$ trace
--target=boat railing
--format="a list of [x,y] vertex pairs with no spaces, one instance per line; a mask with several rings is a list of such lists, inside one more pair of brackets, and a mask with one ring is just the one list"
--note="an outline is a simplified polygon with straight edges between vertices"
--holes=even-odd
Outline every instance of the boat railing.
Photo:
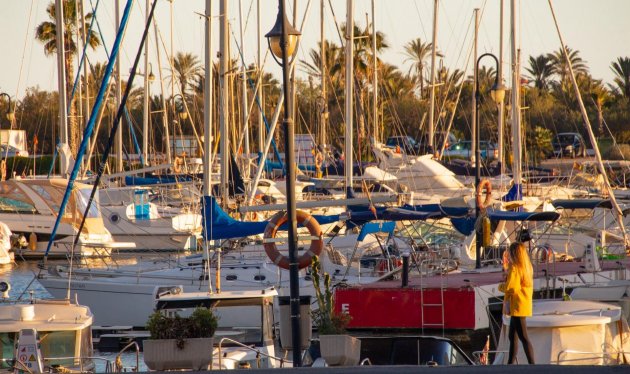
[[[601,360],[602,364],[610,365],[610,362],[604,362],[606,356],[609,360],[616,361],[618,365],[626,362],[625,355],[630,355],[630,351],[616,351],[608,352],[602,351],[598,352],[590,351],[584,351],[572,350],[569,349],[558,352],[556,360],[556,364],[575,362],[582,362],[588,360]],[[564,355],[570,355],[582,355],[587,357],[570,358],[560,359]],[[591,364],[589,363],[582,363],[582,365]],[[616,358],[612,357],[616,355]]]
[[[67,365],[56,365],[55,362],[65,361],[69,361],[78,362],[78,366],[80,372],[93,371],[95,366],[95,362],[98,361],[104,362],[106,372],[114,372],[112,363],[109,359],[101,357],[93,356],[85,356],[87,357],[79,356],[70,356],[68,357],[44,357],[42,361],[50,363],[50,367],[55,369],[53,371],[59,372],[63,372]],[[73,365],[70,367],[75,368],[77,365]]]
[[122,364],[121,355],[130,349],[135,348],[136,363],[135,370],[133,367],[131,371],[139,372],[140,362],[140,346],[136,341],[132,341],[122,348],[116,356],[114,363],[117,372],[121,372],[125,369]]
[[372,364],[369,358],[364,358],[359,364],[359,366],[372,366]]
[[489,365],[491,362],[490,358],[490,354],[491,354],[495,355],[495,359],[498,354],[508,354],[509,352],[505,350],[484,350],[480,351],[475,351],[472,353],[474,360],[475,364],[482,364],[481,362],[481,358],[484,354],[487,355],[486,363],[482,365]]
[[226,342],[230,343],[253,352],[256,352],[257,368],[260,368],[260,358],[261,356],[269,358],[280,362],[280,367],[283,368],[285,363],[291,363],[293,362],[281,357],[273,356],[264,352],[257,348],[239,342],[230,338],[224,337],[219,341],[218,348],[218,359],[219,371],[223,368],[222,362],[223,358],[222,347],[222,343]]

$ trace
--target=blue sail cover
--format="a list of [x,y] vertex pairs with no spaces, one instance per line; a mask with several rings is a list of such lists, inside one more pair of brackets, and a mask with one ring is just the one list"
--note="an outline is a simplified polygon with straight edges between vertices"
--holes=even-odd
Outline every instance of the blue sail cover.
[[590,210],[601,207],[601,208],[612,209],[612,204],[610,200],[606,199],[560,199],[552,201],[552,205],[556,208],[573,209],[590,209]]
[[391,221],[386,222],[371,222],[367,223],[363,226],[359,235],[356,241],[362,241],[368,236],[366,235],[382,232],[387,234],[392,235],[395,229],[395,222]]
[[501,200],[506,202],[513,201],[522,200],[522,185],[518,184],[514,184],[507,193],[507,194],[502,197]]
[[530,212],[508,211],[504,211],[491,209],[487,209],[487,213],[488,217],[492,220],[511,221],[553,221],[557,220],[560,216],[560,214],[556,212]]
[[[205,240],[213,240],[239,238],[263,233],[269,221],[255,222],[248,222],[235,220],[220,208],[213,196],[204,196],[202,199],[202,218],[203,236]],[[339,215],[332,215],[328,216],[318,215],[313,215],[319,224],[327,224],[339,221]],[[286,231],[289,225],[284,224],[278,229]]]

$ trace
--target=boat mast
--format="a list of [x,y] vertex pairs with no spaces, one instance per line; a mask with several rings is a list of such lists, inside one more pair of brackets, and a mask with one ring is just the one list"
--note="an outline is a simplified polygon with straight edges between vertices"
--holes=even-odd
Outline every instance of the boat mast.
[[[431,87],[430,94],[429,126],[428,139],[428,145],[433,153],[435,124],[434,123],[435,99],[435,66],[436,60],[437,38],[438,16],[438,10],[439,0],[434,0],[432,43],[431,66],[430,83]],[[420,79],[424,79],[421,76]]]
[[[116,169],[117,173],[123,172],[123,133],[122,129],[119,129],[116,134],[115,142],[116,158]],[[121,66],[121,59],[117,57],[116,62],[116,82],[115,86],[116,90],[116,99],[117,107],[121,107],[120,106],[122,99],[122,89]],[[119,0],[116,0],[115,3],[116,33],[118,34],[120,30],[120,19]],[[119,124],[112,124],[115,126],[119,126]]]
[[346,40],[345,67],[346,72],[345,79],[345,122],[345,157],[344,164],[346,191],[347,197],[350,197],[353,189],[353,159],[352,155],[353,145],[353,81],[353,51],[354,29],[353,15],[354,5],[353,0],[347,0]]
[[229,197],[228,192],[228,162],[229,158],[228,153],[228,140],[227,131],[228,127],[227,118],[229,87],[227,80],[228,58],[227,50],[229,41],[228,36],[228,20],[227,16],[228,8],[228,4],[227,0],[220,0],[220,30],[219,34],[220,42],[220,69],[219,76],[220,102],[219,109],[220,131],[220,150],[221,158],[220,187],[222,206],[226,209]]
[[[477,143],[476,138],[477,131],[476,130],[477,126],[476,103],[476,97],[477,93],[476,88],[476,84],[473,84],[472,93],[472,108],[471,113],[472,115],[471,120],[471,148],[470,157],[471,163],[476,161],[476,147]],[[479,17],[479,10],[477,7],[474,11],[474,17],[475,21],[474,28],[474,35],[473,58],[474,63],[473,66],[473,82],[477,82],[477,68],[476,63],[478,59],[478,39]]]
[[521,180],[522,176],[521,163],[521,138],[520,83],[520,68],[518,58],[518,49],[516,23],[516,0],[511,0],[510,30],[511,38],[511,57],[512,79],[511,85],[512,89],[511,95],[512,111],[511,115],[512,121],[513,156],[512,169],[514,185],[517,187],[517,194],[516,199],[522,198],[522,191]]
[[[505,102],[503,99],[499,105],[498,124],[498,155],[500,171],[500,174],[503,175],[505,170],[504,155],[504,116]],[[500,0],[500,25],[499,36],[500,36],[498,73],[497,71],[499,84],[503,84],[503,47],[504,43],[503,39],[504,25],[504,0]]]
[[[64,148],[63,146],[68,144],[68,131],[67,124],[68,120],[67,113],[67,97],[65,77],[66,76],[65,57],[65,49],[63,37],[65,31],[64,28],[63,0],[56,0],[55,4],[56,24],[57,29],[56,36],[57,61],[58,75],[58,88],[59,92],[58,96],[59,104],[58,112],[59,116],[59,149],[60,151]],[[68,174],[70,166],[61,152],[60,153],[60,174],[64,176]]]
[[[149,118],[150,114],[149,103],[150,98],[149,95],[149,64],[148,60],[149,48],[149,41],[148,38],[144,46],[144,73],[143,77],[144,89],[143,112],[143,125],[142,130],[143,134],[142,151],[142,158],[143,168],[151,164],[148,161],[148,149],[149,127]],[[148,19],[150,6],[150,0],[145,0],[145,23]]]
[[[320,109],[320,136],[319,140],[322,147],[327,145],[326,136],[327,116],[328,114],[327,105],[327,100],[326,81],[327,77],[326,54],[325,27],[324,28],[325,8],[325,0],[320,0],[320,61],[321,85],[322,105]],[[326,150],[322,148],[322,151]]]
[[204,167],[203,180],[203,195],[207,196],[211,195],[212,151],[212,128],[211,124],[213,116],[213,105],[212,107],[213,91],[212,50],[212,0],[206,0],[205,21],[205,38],[204,55],[205,69],[204,92],[204,142],[203,163]]
[[594,150],[599,172],[603,177],[605,187],[615,211],[615,215],[624,239],[624,244],[626,248],[630,247],[630,243],[628,240],[628,236],[623,223],[623,214],[614,194],[614,191],[608,179],[596,138],[593,132],[591,124],[585,107],[583,102],[575,76],[571,61],[568,55],[566,46],[562,37],[551,0],[548,0],[551,12],[557,32],[565,60],[568,66],[569,74],[581,112],[585,126],[587,130],[591,144]]
[[262,69],[262,61],[261,57],[262,49],[261,43],[262,39],[261,28],[261,9],[260,4],[261,0],[257,0],[257,27],[258,25],[257,36],[258,40],[257,47],[258,47],[257,54],[258,85],[257,95],[259,99],[258,122],[258,152],[263,152],[264,144],[264,140],[265,128],[263,120],[263,112],[264,108],[263,99],[264,85],[263,79],[264,73]]
[[[242,0],[239,0],[239,21],[241,53],[242,57],[241,66],[241,80],[242,108],[241,112],[242,116],[243,133],[244,141],[244,153],[247,160],[250,154],[249,131],[248,120],[249,116],[248,109],[247,80],[247,72],[245,60],[244,28],[243,17],[243,7]],[[245,178],[249,178],[250,172],[249,161],[245,161],[247,166],[243,170]]]
[[171,165],[172,159],[170,143],[170,133],[168,120],[167,107],[165,93],[164,80],[162,74],[161,59],[161,55],[159,45],[159,41],[157,25],[158,24],[154,23],[154,30],[156,46],[158,70],[160,82],[161,95],[162,111],[162,119],[165,133],[166,151],[166,163]]
[[372,22],[372,42],[373,64],[373,96],[372,101],[373,123],[373,136],[375,141],[380,141],[380,136],[378,120],[378,81],[377,58],[377,46],[375,20],[375,0],[371,0]]

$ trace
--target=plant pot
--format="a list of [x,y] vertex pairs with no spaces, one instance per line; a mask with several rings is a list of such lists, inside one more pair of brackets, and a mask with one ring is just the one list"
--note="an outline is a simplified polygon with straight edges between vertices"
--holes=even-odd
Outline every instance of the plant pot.
[[153,340],[149,339],[143,341],[144,361],[148,368],[152,370],[174,370],[178,369],[207,370],[210,366],[212,362],[213,350],[213,338],[193,338],[185,340],[185,344],[183,349],[178,348],[176,339]]
[[360,351],[361,341],[358,339],[348,335],[321,335],[319,338],[321,355],[329,366],[349,366],[358,365],[360,358]]

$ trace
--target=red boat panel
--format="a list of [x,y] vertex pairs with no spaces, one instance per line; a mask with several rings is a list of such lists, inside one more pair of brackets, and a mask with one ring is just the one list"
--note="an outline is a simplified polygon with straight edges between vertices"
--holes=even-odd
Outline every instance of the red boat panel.
[[[356,288],[337,289],[335,293],[335,308],[337,312],[346,311],[352,316],[349,328],[400,328],[404,329],[437,328],[442,328],[442,323],[446,329],[475,329],[475,292],[472,288],[450,289],[445,289],[443,306],[439,289],[400,288],[396,289],[380,288]],[[444,321],[442,321],[442,308],[444,312]]]

